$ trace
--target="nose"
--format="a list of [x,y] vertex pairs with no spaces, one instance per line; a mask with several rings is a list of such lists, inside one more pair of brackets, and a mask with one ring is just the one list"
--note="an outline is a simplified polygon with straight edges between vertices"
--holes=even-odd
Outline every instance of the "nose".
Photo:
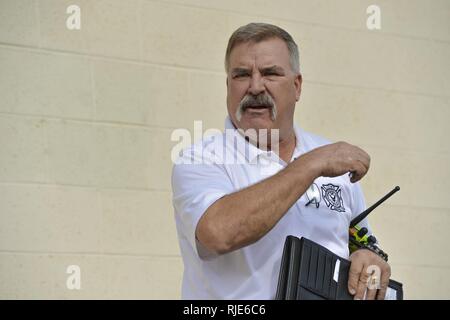
[[265,92],[265,87],[264,80],[261,75],[257,72],[254,72],[251,77],[250,82],[249,88],[248,89],[248,93],[253,95],[256,96],[264,92]]

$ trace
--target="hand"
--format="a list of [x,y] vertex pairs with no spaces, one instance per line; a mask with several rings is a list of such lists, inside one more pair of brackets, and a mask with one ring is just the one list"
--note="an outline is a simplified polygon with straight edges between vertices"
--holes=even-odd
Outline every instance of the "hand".
[[[362,299],[367,288],[367,291],[365,299],[368,300],[383,300],[385,296],[391,274],[391,270],[389,264],[376,254],[368,249],[359,249],[350,256],[351,264],[349,275],[348,287],[349,291],[354,297],[355,300]],[[377,269],[381,272],[376,272]]]
[[318,167],[318,172],[319,176],[330,177],[334,177],[342,175],[348,172],[351,172],[351,182],[353,183],[359,181],[367,172],[370,166],[370,156],[363,150],[345,142],[339,142],[327,145],[326,145],[313,150],[309,152],[309,156],[313,158],[311,159]]

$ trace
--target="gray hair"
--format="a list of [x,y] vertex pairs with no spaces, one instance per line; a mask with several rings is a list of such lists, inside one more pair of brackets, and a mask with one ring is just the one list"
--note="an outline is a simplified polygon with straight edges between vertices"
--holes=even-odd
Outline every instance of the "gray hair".
[[225,57],[225,69],[228,73],[230,55],[233,48],[237,45],[242,43],[251,42],[257,43],[272,38],[278,38],[282,40],[286,43],[289,52],[291,69],[294,73],[300,74],[299,53],[297,45],[290,34],[281,28],[272,24],[262,23],[250,23],[235,30],[229,40]]

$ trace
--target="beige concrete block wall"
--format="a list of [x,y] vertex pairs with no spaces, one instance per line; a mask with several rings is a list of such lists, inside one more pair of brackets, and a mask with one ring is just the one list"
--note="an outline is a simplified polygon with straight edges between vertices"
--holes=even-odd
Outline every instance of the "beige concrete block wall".
[[[223,59],[228,37],[235,28],[252,21],[272,22],[286,28],[299,43],[304,84],[301,100],[297,107],[296,122],[306,129],[334,140],[345,140],[360,145],[372,155],[372,168],[362,183],[368,204],[373,203],[397,184],[403,189],[372,215],[372,225],[384,247],[390,254],[394,278],[405,283],[405,298],[450,299],[450,258],[447,241],[450,224],[450,206],[447,200],[450,181],[450,128],[447,123],[450,117],[450,33],[450,3],[446,0],[380,0],[376,1],[284,0],[215,1],[211,0],[0,0],[0,223],[0,298],[61,298],[66,299],[95,298],[179,299],[183,267],[176,237],[170,190],[172,131],[178,127],[193,131],[194,120],[203,120],[203,129],[222,128],[225,114],[225,79]],[[381,7],[381,30],[371,31],[366,28],[366,9],[372,3]],[[68,30],[66,8],[74,3],[81,8],[81,30]],[[66,269],[70,264],[81,267],[81,290],[68,290]]]

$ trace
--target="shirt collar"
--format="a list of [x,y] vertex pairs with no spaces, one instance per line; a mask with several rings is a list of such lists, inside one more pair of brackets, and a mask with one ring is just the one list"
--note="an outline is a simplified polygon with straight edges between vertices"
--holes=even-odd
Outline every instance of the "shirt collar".
[[304,145],[302,130],[299,127],[294,124],[294,131],[296,138],[296,146],[293,153],[291,160],[291,162],[296,159],[304,153],[305,153],[304,147],[305,143]]
[[[258,148],[254,145],[250,143],[239,133],[237,129],[232,122],[228,115],[225,120],[225,130],[232,130],[233,135],[237,137],[237,149],[245,158],[249,163],[254,163],[258,157],[262,154],[266,154],[271,156],[271,152],[262,150]],[[301,149],[303,144],[301,141],[302,134],[301,133],[301,129],[294,124],[294,131],[296,138],[296,146],[292,155],[291,162],[300,156],[305,151]],[[285,162],[281,158],[280,161]]]

